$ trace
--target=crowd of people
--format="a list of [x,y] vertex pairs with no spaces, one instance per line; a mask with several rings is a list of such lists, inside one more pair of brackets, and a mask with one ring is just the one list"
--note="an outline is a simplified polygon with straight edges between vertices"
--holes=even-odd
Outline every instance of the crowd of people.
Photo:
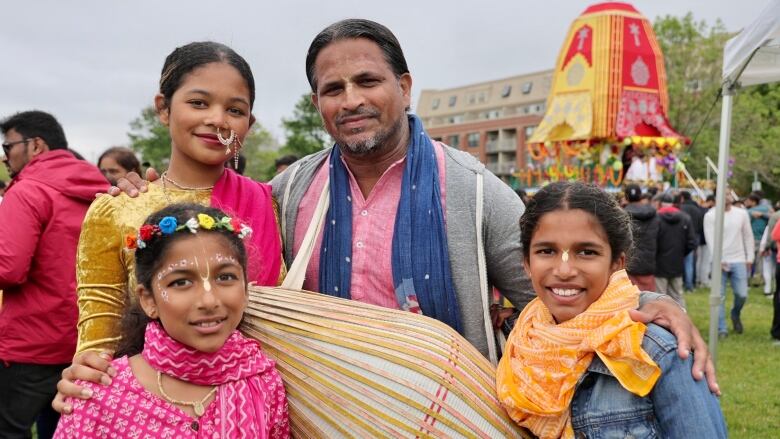
[[[685,308],[684,294],[692,292],[695,287],[710,287],[715,226],[714,194],[694,201],[691,192],[686,190],[661,192],[645,191],[637,184],[627,184],[622,199],[624,209],[628,212],[633,223],[637,244],[628,263],[627,270],[632,282],[644,290],[668,294]],[[774,345],[780,346],[780,294],[777,268],[778,258],[777,243],[780,236],[780,227],[775,231],[780,215],[759,190],[739,200],[733,192],[726,194],[722,248],[721,283],[721,302],[718,330],[719,337],[726,338],[729,333],[725,316],[725,298],[729,284],[734,296],[730,316],[733,331],[740,335],[744,330],[741,314],[750,286],[763,286],[763,294],[774,302],[774,314],[770,332]]]
[[[241,144],[254,122],[255,80],[248,62],[229,47],[215,42],[195,42],[176,48],[164,61],[154,107],[172,137],[169,167],[160,174],[147,169],[145,182],[133,153],[116,147],[104,153],[96,166],[74,156],[58,120],[42,111],[23,111],[2,121],[4,161],[12,178],[0,208],[0,361],[0,437],[29,437],[31,427],[51,403],[58,413],[39,426],[38,437],[289,437],[291,422],[281,377],[258,342],[236,331],[247,305],[247,284],[278,286],[308,240],[315,250],[305,265],[305,290],[420,314],[443,322],[487,357],[498,360],[494,335],[484,315],[479,258],[483,252],[489,284],[521,311],[498,367],[496,390],[512,419],[539,437],[571,437],[601,429],[606,419],[622,419],[611,427],[623,434],[692,437],[726,437],[725,426],[716,396],[719,391],[706,345],[678,303],[683,304],[679,286],[687,256],[700,244],[692,219],[665,194],[658,201],[654,256],[662,255],[649,272],[627,259],[634,241],[629,218],[603,190],[578,183],[554,183],[543,189],[526,203],[471,155],[431,139],[410,108],[412,77],[399,43],[390,30],[370,20],[346,19],[325,28],[312,40],[305,63],[313,101],[335,146],[291,162],[268,184],[241,176]],[[641,203],[641,190],[626,189],[631,203]],[[637,246],[643,250],[647,236],[639,234]],[[685,420],[695,412],[698,423]]]

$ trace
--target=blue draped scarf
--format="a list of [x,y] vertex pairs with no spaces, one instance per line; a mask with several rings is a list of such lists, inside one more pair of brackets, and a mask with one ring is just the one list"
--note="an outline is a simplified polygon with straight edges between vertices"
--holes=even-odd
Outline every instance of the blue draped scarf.
[[[449,257],[439,183],[439,173],[433,144],[416,116],[409,115],[410,138],[401,187],[401,192],[395,224],[392,246],[392,268],[396,298],[401,309],[418,312],[447,324],[461,333],[462,328],[459,309],[451,277]],[[341,153],[337,144],[331,152],[329,160],[330,200],[320,253],[319,288],[321,293],[344,298],[351,298],[352,223],[353,208],[348,173],[341,158]]]

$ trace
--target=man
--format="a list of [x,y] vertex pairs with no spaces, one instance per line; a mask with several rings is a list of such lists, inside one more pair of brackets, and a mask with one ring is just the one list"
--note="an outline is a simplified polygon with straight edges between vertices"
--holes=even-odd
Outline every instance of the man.
[[[720,307],[718,331],[720,337],[726,337],[728,333],[725,318],[725,303],[727,280],[731,279],[731,284],[734,295],[734,303],[730,313],[734,331],[738,334],[743,333],[743,326],[741,320],[741,310],[747,298],[748,286],[748,278],[755,254],[753,235],[748,214],[744,209],[732,206],[733,200],[730,194],[727,194],[724,209],[724,220],[722,240],[722,270],[721,291],[722,301]],[[711,209],[704,215],[704,232],[710,254],[713,254],[716,209]]]
[[[522,268],[522,253],[518,220],[525,208],[516,194],[470,155],[428,138],[417,117],[406,113],[410,106],[412,78],[398,40],[386,27],[368,20],[348,19],[329,26],[315,37],[307,54],[306,71],[312,90],[312,100],[336,146],[303,158],[272,180],[275,198],[280,202],[286,262],[290,267],[314,218],[319,198],[328,182],[329,201],[324,229],[317,237],[316,248],[306,270],[305,288],[388,307],[406,309],[435,318],[454,327],[487,357],[490,333],[486,332],[478,265],[478,245],[475,213],[478,174],[484,176],[484,195],[481,236],[485,254],[488,281],[519,309],[535,297]],[[645,294],[642,311],[653,309],[652,315],[634,311],[633,315],[649,322],[667,312],[677,330],[683,352],[694,334],[697,352],[707,352],[704,343],[676,305]],[[132,197],[146,185],[135,175],[119,185]],[[698,379],[705,362],[697,356],[694,374]],[[68,382],[62,385],[69,395],[78,393]],[[82,373],[70,371],[63,381]],[[707,363],[707,376],[712,379],[711,366]],[[716,391],[717,385],[710,379],[711,390]],[[96,358],[94,364],[106,364]]]
[[696,271],[696,259],[702,257],[700,249],[705,246],[703,235],[703,220],[704,212],[700,206],[692,200],[691,193],[687,191],[681,191],[679,209],[689,215],[691,219],[696,240],[694,250],[685,255],[684,264],[684,288],[687,292],[691,292],[696,284],[701,282],[700,277],[700,273]]
[[298,157],[294,155],[285,155],[280,157],[275,160],[275,175],[279,174],[285,170],[291,165],[297,161]]
[[30,429],[36,418],[50,403],[56,392],[56,384],[63,368],[69,364],[75,351],[77,315],[75,273],[76,248],[84,216],[96,192],[106,192],[108,183],[96,167],[74,157],[68,150],[64,132],[54,117],[41,111],[29,111],[16,114],[2,122],[4,162],[12,179],[0,209],[0,288],[3,292],[3,307],[0,313],[0,428],[0,438],[29,437]]
[[681,306],[685,306],[683,295],[683,283],[684,257],[696,247],[696,238],[691,219],[687,214],[674,206],[674,198],[670,193],[666,193],[661,196],[658,214],[660,218],[656,259],[656,291],[668,295],[677,301]]
[[631,217],[635,231],[634,241],[635,245],[627,265],[627,272],[632,282],[642,291],[656,291],[655,278],[657,245],[660,220],[654,207],[641,201],[644,199],[641,188],[635,184],[630,184],[625,187],[625,197],[628,202],[625,209]]
[[[697,258],[697,267],[696,271],[697,275],[697,281],[699,286],[710,286],[712,266],[712,255],[708,246],[707,243],[703,228],[703,215],[702,218],[702,239],[700,247],[700,252]],[[714,195],[710,194],[702,201],[700,206],[704,215],[715,206],[715,199]]]
[[[770,206],[762,202],[761,196],[757,193],[753,192],[745,199],[745,206],[750,217],[751,227],[753,234],[755,247],[756,251],[760,248],[760,244],[771,214]],[[762,255],[757,252],[756,258],[757,262],[753,267],[753,271],[750,276],[751,278],[760,271],[763,277],[764,289],[764,294],[767,295],[771,294],[772,277],[774,276],[771,255],[766,254]]]

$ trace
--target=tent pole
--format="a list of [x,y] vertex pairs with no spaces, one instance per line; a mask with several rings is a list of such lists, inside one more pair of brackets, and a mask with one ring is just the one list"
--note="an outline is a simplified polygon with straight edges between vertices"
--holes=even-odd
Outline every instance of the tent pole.
[[721,268],[725,204],[727,187],[729,151],[730,143],[731,118],[734,88],[732,84],[723,85],[723,93],[722,110],[720,130],[717,179],[715,228],[712,246],[712,270],[710,300],[709,350],[715,364],[717,357],[718,327],[719,310],[722,300],[721,284],[723,272]]

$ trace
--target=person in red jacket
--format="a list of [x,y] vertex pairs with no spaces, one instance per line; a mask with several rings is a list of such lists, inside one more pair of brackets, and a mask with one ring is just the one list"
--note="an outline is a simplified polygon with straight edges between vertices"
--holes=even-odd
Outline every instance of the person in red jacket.
[[96,166],[76,158],[69,150],[63,129],[54,117],[41,111],[28,111],[15,114],[0,123],[3,136],[3,161],[12,178],[0,208],[0,288],[3,292],[3,303],[0,309],[0,438],[30,437],[30,429],[39,413],[48,406],[56,393],[56,385],[62,370],[69,365],[75,352],[77,317],[75,263],[77,245],[84,216],[96,193],[106,191],[109,185]]

